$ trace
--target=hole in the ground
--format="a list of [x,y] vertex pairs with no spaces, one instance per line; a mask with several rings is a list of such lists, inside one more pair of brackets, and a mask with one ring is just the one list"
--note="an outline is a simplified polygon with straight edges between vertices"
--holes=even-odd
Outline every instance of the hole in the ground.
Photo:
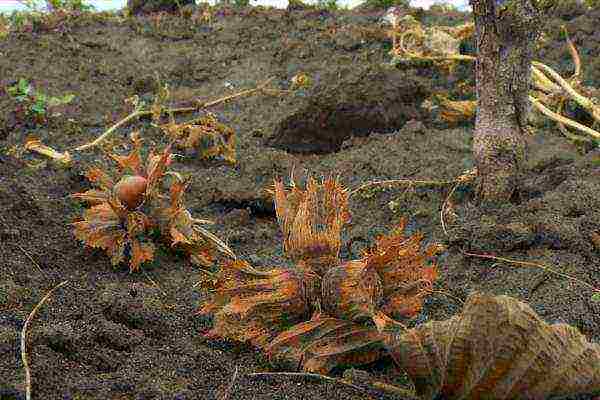
[[372,132],[383,133],[390,133],[401,129],[408,120],[423,120],[427,118],[424,111],[420,106],[424,100],[430,96],[431,88],[419,77],[412,72],[389,69],[380,69],[374,67],[359,71],[333,84],[326,81],[317,86],[307,97],[290,99],[298,105],[292,105],[294,110],[279,121],[266,144],[293,153],[325,154],[339,151],[344,141],[356,136],[369,136]]
[[250,217],[257,218],[272,218],[276,217],[275,209],[273,204],[267,204],[263,199],[250,199],[246,200],[222,200],[212,203],[212,206],[218,209],[221,213],[226,214],[233,210],[239,209],[244,210],[248,210],[250,214]]

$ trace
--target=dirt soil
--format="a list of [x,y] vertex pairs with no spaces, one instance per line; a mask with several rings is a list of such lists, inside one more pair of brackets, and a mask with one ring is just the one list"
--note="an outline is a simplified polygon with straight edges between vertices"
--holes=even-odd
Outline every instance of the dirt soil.
[[[292,77],[301,71],[313,79],[312,87],[288,93],[255,95],[218,105],[209,110],[236,131],[239,163],[235,166],[188,157],[179,159],[173,168],[194,177],[185,200],[194,216],[216,220],[212,232],[225,239],[239,256],[258,266],[285,265],[273,204],[264,189],[276,177],[335,174],[351,189],[373,179],[451,180],[474,166],[471,154],[472,126],[440,127],[420,105],[433,91],[454,91],[458,79],[472,79],[472,65],[461,66],[450,79],[431,68],[388,68],[390,43],[376,27],[380,13],[222,8],[208,25],[173,15],[164,17],[158,28],[150,17],[118,18],[105,14],[77,17],[53,29],[11,35],[0,42],[0,75],[2,87],[22,77],[53,96],[73,92],[77,97],[45,126],[21,123],[13,112],[17,104],[4,92],[0,98],[0,326],[0,399],[24,399],[24,372],[19,350],[19,335],[28,314],[52,286],[68,280],[41,309],[28,330],[33,399],[366,399],[366,393],[335,383],[286,377],[255,379],[245,373],[276,370],[263,355],[244,345],[203,338],[212,321],[193,315],[207,293],[193,287],[204,275],[187,260],[166,248],[140,273],[129,274],[126,266],[112,268],[108,256],[76,242],[69,224],[82,214],[82,206],[67,196],[90,187],[82,174],[93,164],[109,165],[100,150],[77,153],[71,149],[91,140],[132,110],[123,100],[136,95],[150,100],[156,91],[155,75],[170,86],[174,105],[192,105],[194,99],[209,100],[250,88],[273,76],[270,88],[289,90]],[[435,289],[452,295],[432,294],[417,322],[444,319],[460,311],[460,302],[474,291],[510,295],[527,302],[547,321],[572,323],[591,339],[600,342],[600,304],[591,302],[590,288],[537,268],[472,257],[467,252],[540,263],[600,288],[600,149],[574,147],[550,123],[531,136],[529,165],[519,203],[492,210],[478,208],[469,185],[460,186],[452,197],[454,217],[447,213],[445,234],[439,213],[452,185],[402,186],[360,192],[351,198],[352,223],[344,237],[343,259],[354,257],[378,235],[387,232],[404,215],[409,217],[411,231],[424,231],[428,240],[446,244],[449,250],[439,258],[440,277]],[[597,12],[551,20],[537,58],[567,75],[572,72],[568,51],[556,28],[565,22],[582,55],[584,84],[600,87],[600,16]],[[31,133],[58,150],[71,150],[76,162],[71,169],[61,168],[21,149],[25,139]],[[149,148],[167,143],[159,130],[144,119],[118,130],[105,147],[125,152],[128,132],[139,130]],[[388,359],[362,368],[376,379],[398,385],[407,383]],[[419,13],[426,22],[458,23],[470,17],[462,14],[438,15]],[[402,398],[373,391],[372,398]]]

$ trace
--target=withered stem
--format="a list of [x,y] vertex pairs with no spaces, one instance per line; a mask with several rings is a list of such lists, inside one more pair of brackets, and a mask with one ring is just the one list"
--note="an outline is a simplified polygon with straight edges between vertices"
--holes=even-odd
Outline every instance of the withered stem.
[[31,400],[31,374],[27,357],[26,341],[27,329],[39,309],[50,297],[54,291],[68,283],[68,280],[57,285],[48,292],[39,302],[33,309],[26,320],[21,331],[21,341],[20,343],[21,357],[25,372],[25,380],[26,400]]

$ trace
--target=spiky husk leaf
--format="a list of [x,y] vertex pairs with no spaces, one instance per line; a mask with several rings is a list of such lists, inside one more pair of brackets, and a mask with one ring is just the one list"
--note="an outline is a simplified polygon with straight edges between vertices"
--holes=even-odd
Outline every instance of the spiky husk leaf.
[[345,224],[349,223],[350,217],[348,210],[348,194],[338,181],[332,178],[325,179],[320,186],[312,177],[308,177],[305,190],[300,190],[292,180],[291,189],[287,191],[282,181],[276,180],[274,186],[276,215],[284,237],[284,250],[289,258],[296,262],[304,261],[317,273],[322,275],[328,268],[337,266],[339,262],[339,252],[341,245],[341,232]]
[[423,235],[418,233],[406,238],[404,234],[407,219],[402,219],[398,227],[389,234],[378,238],[374,247],[366,251],[364,255],[364,260],[367,266],[375,270],[380,278],[382,283],[384,301],[381,310],[396,319],[403,319],[413,317],[420,311],[423,297],[431,291],[432,285],[437,277],[436,266],[431,260],[434,256],[442,250],[441,245],[431,244],[422,250]]
[[282,331],[310,316],[311,310],[309,294],[318,283],[318,277],[307,271],[287,269],[272,269],[265,271],[259,271],[243,260],[235,260],[223,266],[218,273],[215,288],[209,301],[204,304],[198,313],[214,315],[214,328],[208,335],[222,337],[250,343],[258,347],[265,347],[269,341]]
[[266,349],[267,353],[272,361],[293,365],[297,369],[302,369],[306,371],[325,374],[335,367],[342,365],[361,365],[375,361],[382,357],[384,348],[381,335],[373,326],[363,325],[342,319],[334,318],[316,313],[311,320],[296,325],[282,333],[273,340]]

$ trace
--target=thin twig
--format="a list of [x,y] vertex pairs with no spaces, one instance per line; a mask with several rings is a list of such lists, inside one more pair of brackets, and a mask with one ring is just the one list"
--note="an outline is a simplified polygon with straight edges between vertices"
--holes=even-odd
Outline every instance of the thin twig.
[[40,307],[45,303],[54,291],[68,283],[68,281],[64,281],[53,288],[46,294],[34,308],[29,315],[25,322],[21,331],[21,344],[20,342],[21,357],[23,364],[25,372],[26,400],[31,400],[31,374],[27,358],[26,341],[27,329],[29,325],[35,316]]
[[374,186],[381,186],[404,185],[445,185],[457,182],[457,179],[446,181],[424,180],[395,179],[391,180],[376,180],[367,182],[354,189],[349,191],[348,195],[351,196],[369,187]]
[[23,254],[34,264],[41,273],[47,277],[49,276],[46,273],[41,267],[26,250],[18,244],[15,244],[16,247],[20,249]]
[[166,297],[168,297],[167,293],[162,289],[160,285],[153,280],[147,273],[147,272],[142,269],[142,271],[145,276],[151,283],[153,285]]
[[236,382],[238,375],[238,366],[236,366],[235,369],[233,376],[230,383],[227,388],[223,394],[220,398],[220,400],[227,400],[229,397]]
[[448,202],[449,202],[451,197],[461,183],[459,180],[452,188],[448,195],[447,196],[442,206],[440,213],[440,219],[442,228],[446,236],[448,236],[448,233],[445,225],[444,216]]
[[507,263],[520,265],[539,268],[547,272],[573,281],[585,286],[589,288],[595,292],[600,292],[600,288],[597,288],[590,284],[584,281],[570,275],[560,272],[554,270],[547,266],[533,262],[514,260],[506,258],[498,257],[492,255],[484,254],[478,254],[470,253],[460,250],[465,255],[475,257],[495,260],[500,261]]
[[[253,93],[264,89],[266,85],[270,83],[275,78],[273,77],[252,89],[245,90],[235,94],[230,95],[211,101],[202,103],[198,101],[198,105],[194,107],[188,107],[163,110],[163,113],[178,113],[199,111],[200,109],[210,107],[232,99]],[[76,151],[82,151],[97,146],[108,138],[115,130],[133,119],[153,114],[152,110],[137,110],[127,116],[123,119],[119,121],[108,129],[93,141],[80,146],[74,149]]]
[[108,138],[116,129],[125,124],[131,120],[137,117],[153,114],[151,111],[139,111],[139,110],[130,114],[126,117],[115,124],[108,129],[101,135],[93,141],[89,143],[79,146],[73,150],[78,151],[82,151],[94,147],[98,145]]
[[343,380],[316,373],[294,372],[262,372],[258,373],[249,373],[244,375],[251,378],[270,377],[297,377],[312,378],[325,381],[339,384],[344,385],[362,393],[368,393],[367,390],[351,383],[347,382]]
[[255,92],[263,90],[275,77],[271,77],[264,82],[253,89],[249,89],[230,95],[208,102],[203,103],[198,101],[198,108],[204,108],[211,107],[218,104],[225,102],[232,99],[254,93]]
[[386,383],[378,381],[375,381],[371,383],[374,388],[386,393],[401,397],[405,399],[414,400],[421,400],[412,390],[406,389]]
[[441,294],[450,298],[456,301],[461,305],[464,305],[464,301],[461,299],[444,291],[438,290],[431,290],[431,293],[436,293]]
[[565,25],[563,25],[562,28],[565,34],[568,48],[571,56],[572,56],[574,62],[575,68],[574,74],[572,75],[571,80],[578,83],[581,72],[581,61],[577,50],[574,44],[570,38],[568,31]]

